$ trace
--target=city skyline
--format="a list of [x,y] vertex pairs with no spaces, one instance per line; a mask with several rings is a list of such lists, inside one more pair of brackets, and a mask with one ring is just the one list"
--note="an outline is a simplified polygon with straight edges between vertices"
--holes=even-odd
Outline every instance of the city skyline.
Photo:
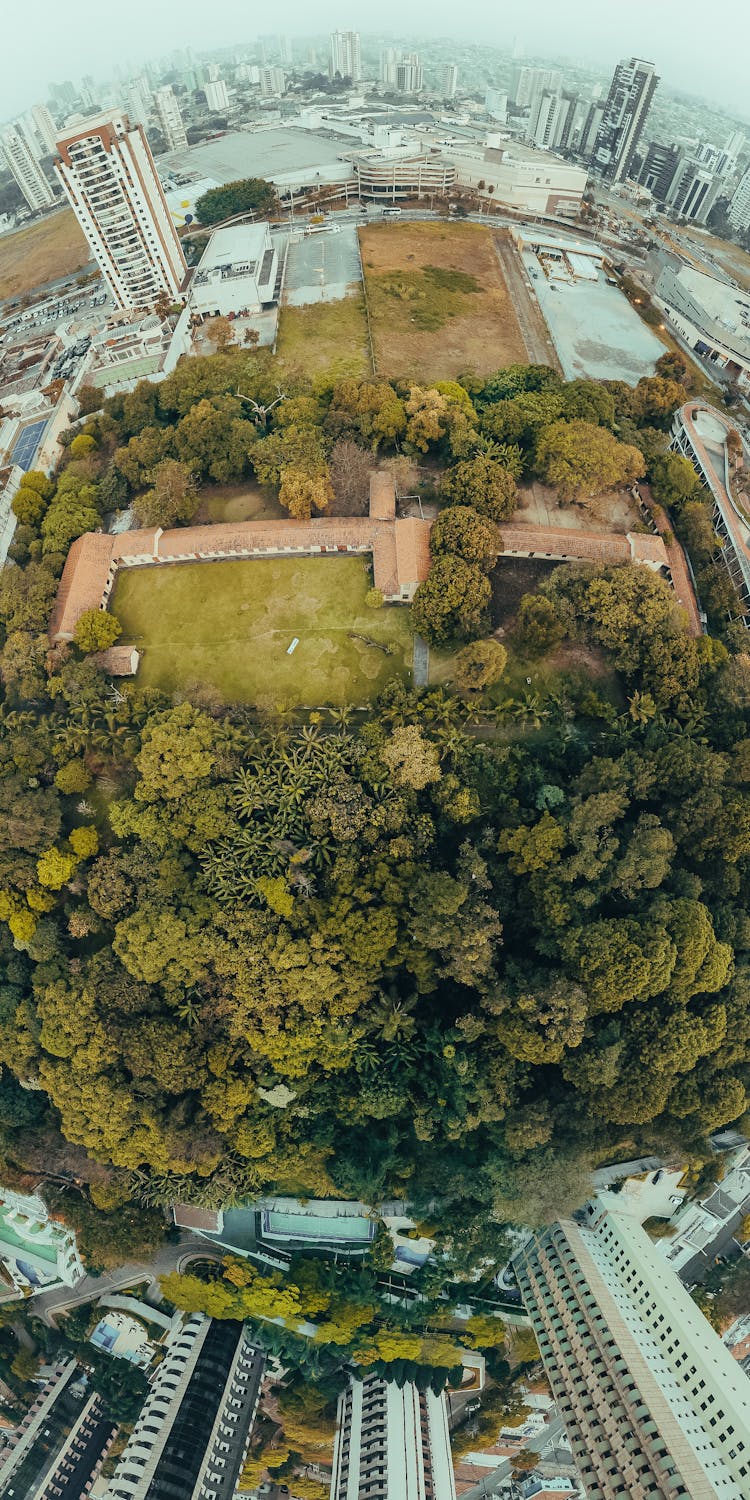
[[[671,24],[678,14],[672,1],[657,10],[638,0],[623,15],[609,15],[604,29],[592,0],[579,0],[561,16],[550,0],[539,0],[531,13],[522,11],[499,22],[489,21],[482,7],[475,3],[462,10],[460,34],[452,12],[424,5],[410,12],[410,34],[460,46],[485,44],[511,53],[514,46],[530,56],[544,56],[606,72],[624,55],[638,55],[653,60],[667,88],[694,94],[735,114],[740,119],[749,120],[741,47],[712,55],[712,77],[705,77],[705,49],[695,28]],[[111,75],[114,58],[121,69],[136,71],[146,56],[156,56],[179,45],[205,51],[253,45],[258,34],[248,35],[247,17],[234,0],[219,0],[209,15],[201,9],[182,14],[178,36],[171,17],[154,13],[144,0],[133,0],[126,13],[114,14],[106,36],[99,37],[92,0],[81,0],[75,35],[58,31],[50,0],[41,0],[39,15],[35,10],[33,46],[19,46],[19,64],[6,84],[8,118],[31,105],[56,80],[85,71],[105,80]],[[319,35],[339,29],[361,31],[365,47],[374,35],[355,9],[335,4],[318,13]],[[293,38],[311,36],[308,14],[296,0],[288,0],[275,18],[275,30]],[[389,2],[379,12],[379,37],[402,37],[403,12]],[[726,26],[741,34],[743,11],[741,0],[725,0],[723,11]]]

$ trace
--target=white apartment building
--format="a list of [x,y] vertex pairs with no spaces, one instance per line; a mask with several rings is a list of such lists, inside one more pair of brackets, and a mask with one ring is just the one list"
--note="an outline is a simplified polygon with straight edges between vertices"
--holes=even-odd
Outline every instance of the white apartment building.
[[728,212],[729,219],[735,230],[746,231],[750,226],[750,167],[748,167],[743,176],[731,199]]
[[248,1447],[258,1403],[265,1356],[246,1341],[243,1325],[229,1321],[215,1321],[194,1313],[167,1346],[165,1357],[158,1367],[142,1409],[107,1488],[104,1500],[185,1500],[233,1500]]
[[260,67],[259,72],[259,81],[261,96],[266,97],[275,97],[283,94],[286,87],[286,78],[283,68],[275,65]]
[[31,119],[35,133],[40,141],[42,146],[44,155],[54,155],[56,148],[57,128],[49,109],[43,104],[36,104],[30,111]]
[[504,124],[507,120],[507,109],[508,101],[507,92],[494,87],[488,87],[485,92],[484,104],[486,113],[494,120]]
[[558,121],[562,107],[561,96],[557,93],[546,90],[540,96],[530,125],[529,136],[534,145],[542,149],[550,149],[555,143]]
[[168,150],[185,150],[188,145],[187,135],[177,100],[171,85],[167,85],[158,89],[154,95],[154,106],[158,123],[167,145]]
[[374,1374],[353,1382],[340,1396],[331,1485],[329,1500],[455,1500],[455,1487],[445,1395],[436,1396],[433,1391],[421,1392],[410,1382],[402,1388]]
[[150,122],[152,110],[152,94],[147,78],[142,76],[129,82],[123,89],[125,108],[132,123],[142,125],[145,129]]
[[329,75],[332,80],[338,74],[343,78],[350,77],[354,83],[362,79],[362,74],[360,33],[354,31],[333,31],[330,38],[330,50]]
[[592,166],[609,181],[616,183],[626,179],[659,81],[653,64],[636,58],[622,59],[616,66],[593,151]]
[[35,211],[52,206],[56,202],[53,190],[42,170],[36,156],[32,151],[26,133],[15,124],[5,128],[0,136],[3,151],[10,171],[30,209]]
[[424,77],[422,63],[417,53],[403,55],[396,68],[396,88],[399,93],[414,94],[421,92],[424,86]]
[[635,1217],[592,1203],[584,1224],[565,1220],[538,1234],[512,1262],[555,1397],[589,1500],[746,1500],[750,1492],[750,1382]]
[[225,112],[229,107],[229,96],[226,83],[220,79],[207,81],[204,87],[207,105],[210,110],[217,113]]
[[69,128],[58,136],[58,172],[62,185],[118,307],[125,309],[150,308],[163,291],[175,300],[180,294],[187,269],[182,249],[142,127],[132,127],[126,114],[117,111],[98,115]]
[[452,99],[456,96],[458,85],[458,68],[456,64],[445,64],[441,70],[440,81],[440,91],[443,97]]

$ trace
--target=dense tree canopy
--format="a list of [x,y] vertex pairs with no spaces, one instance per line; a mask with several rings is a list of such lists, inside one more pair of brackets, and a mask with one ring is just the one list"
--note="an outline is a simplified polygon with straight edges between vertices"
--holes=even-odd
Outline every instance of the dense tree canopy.
[[202,225],[213,225],[240,214],[252,214],[263,217],[274,211],[277,203],[276,192],[271,184],[260,178],[248,178],[234,181],[208,190],[197,200],[195,208],[197,218]]
[[[8,1170],[42,1172],[52,1164],[87,1188],[86,1207],[107,1216],[100,1237],[78,1208],[93,1262],[118,1214],[129,1244],[150,1244],[159,1207],[178,1198],[217,1205],[273,1189],[301,1194],[409,1198],[433,1225],[452,1275],[466,1276],[489,1255],[507,1255],[506,1223],[543,1221],[585,1197],[591,1164],[614,1151],[693,1145],[746,1109],[750,1031],[750,781],[748,660],[711,636],[692,638],[669,586],[643,567],[557,567],[520,604],[513,638],[491,639],[489,576],[498,526],[517,502],[509,451],[575,493],[642,473],[646,461],[621,434],[655,433],[676,393],[671,375],[645,390],[564,382],[545,368],[521,367],[453,389],[316,377],[275,366],[264,354],[233,350],[180,364],[164,381],[115,397],[86,421],[95,445],[66,463],[49,491],[27,476],[27,511],[0,579],[0,1142]],[[127,501],[183,505],[189,484],[240,481],[253,471],[298,513],[330,503],[331,460],[340,494],[342,450],[390,461],[404,442],[422,456],[427,441],[430,475],[444,465],[433,567],[412,605],[413,625],[438,647],[458,645],[455,686],[412,690],[395,678],[367,713],[284,714],[277,705],[221,706],[185,686],[171,698],[130,681],[117,691],[77,645],[50,652],[45,627],[66,550],[75,535]],[[712,540],[692,476],[655,446],[649,472],[661,497],[710,560]],[[237,1308],[245,1297],[292,1320],[312,1308],[298,1281],[240,1288],[223,1277],[210,1287],[217,1306]],[[376,1326],[371,1318],[356,1326],[362,1356],[384,1365],[423,1356],[427,1331]],[[331,1348],[352,1323],[330,1293],[318,1310]],[[524,693],[538,655],[557,687]],[[360,506],[365,477],[360,466],[352,503]]]

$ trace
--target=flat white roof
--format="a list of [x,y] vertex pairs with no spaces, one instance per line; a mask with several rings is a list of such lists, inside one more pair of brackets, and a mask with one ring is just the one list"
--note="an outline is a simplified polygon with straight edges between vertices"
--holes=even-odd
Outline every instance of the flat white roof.
[[199,270],[208,271],[215,267],[247,262],[257,262],[261,260],[267,244],[268,224],[264,222],[257,224],[241,224],[215,230],[211,236],[200,262]]

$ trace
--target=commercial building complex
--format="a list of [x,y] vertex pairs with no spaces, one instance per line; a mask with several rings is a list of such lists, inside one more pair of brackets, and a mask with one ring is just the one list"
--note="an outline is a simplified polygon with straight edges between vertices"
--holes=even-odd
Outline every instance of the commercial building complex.
[[675,256],[660,254],[661,266],[655,284],[655,298],[681,336],[703,359],[743,386],[750,386],[750,294],[721,279],[682,263]]
[[648,114],[655,90],[659,81],[653,64],[634,58],[621,60],[615,70],[593,149],[592,168],[612,183],[620,182],[629,176],[632,163]]
[[72,1287],[83,1278],[85,1271],[77,1249],[75,1232],[68,1226],[50,1216],[42,1199],[35,1195],[25,1195],[0,1187],[0,1302],[28,1297],[38,1291],[60,1284]]
[[0,1449],[0,1494],[7,1500],[82,1500],[97,1478],[117,1431],[117,1426],[108,1416],[100,1395],[91,1389],[82,1370],[73,1358],[57,1366],[18,1426],[8,1435]]
[[245,315],[273,302],[278,270],[278,256],[267,224],[254,225],[239,225],[216,230],[212,235],[190,285],[188,301],[192,312],[200,318],[232,314]]
[[213,1500],[232,1500],[247,1450],[257,1407],[265,1356],[247,1343],[242,1323],[212,1320],[194,1313],[169,1346],[106,1493],[106,1500]]
[[188,145],[187,135],[175,94],[171,86],[167,85],[157,90],[154,95],[154,103],[157,120],[167,146],[168,150],[186,149]]
[[367,1375],[364,1380],[353,1380],[340,1397],[330,1496],[330,1500],[456,1500],[445,1395],[419,1391],[411,1382],[401,1388],[377,1375]]
[[153,305],[163,291],[173,299],[179,296],[186,273],[186,263],[142,126],[131,127],[128,117],[120,111],[98,115],[73,126],[58,136],[58,172],[62,185],[119,309],[145,308]]
[[594,1201],[581,1224],[565,1220],[538,1235],[516,1257],[513,1264],[544,1364],[589,1500],[643,1500],[656,1495],[668,1500],[746,1500],[750,1490],[750,1383],[636,1219]]
[[36,154],[32,150],[25,132],[17,125],[12,125],[5,128],[0,136],[0,140],[9,169],[29,208],[35,211],[50,207],[55,203],[55,196],[52,188],[40,166]]

